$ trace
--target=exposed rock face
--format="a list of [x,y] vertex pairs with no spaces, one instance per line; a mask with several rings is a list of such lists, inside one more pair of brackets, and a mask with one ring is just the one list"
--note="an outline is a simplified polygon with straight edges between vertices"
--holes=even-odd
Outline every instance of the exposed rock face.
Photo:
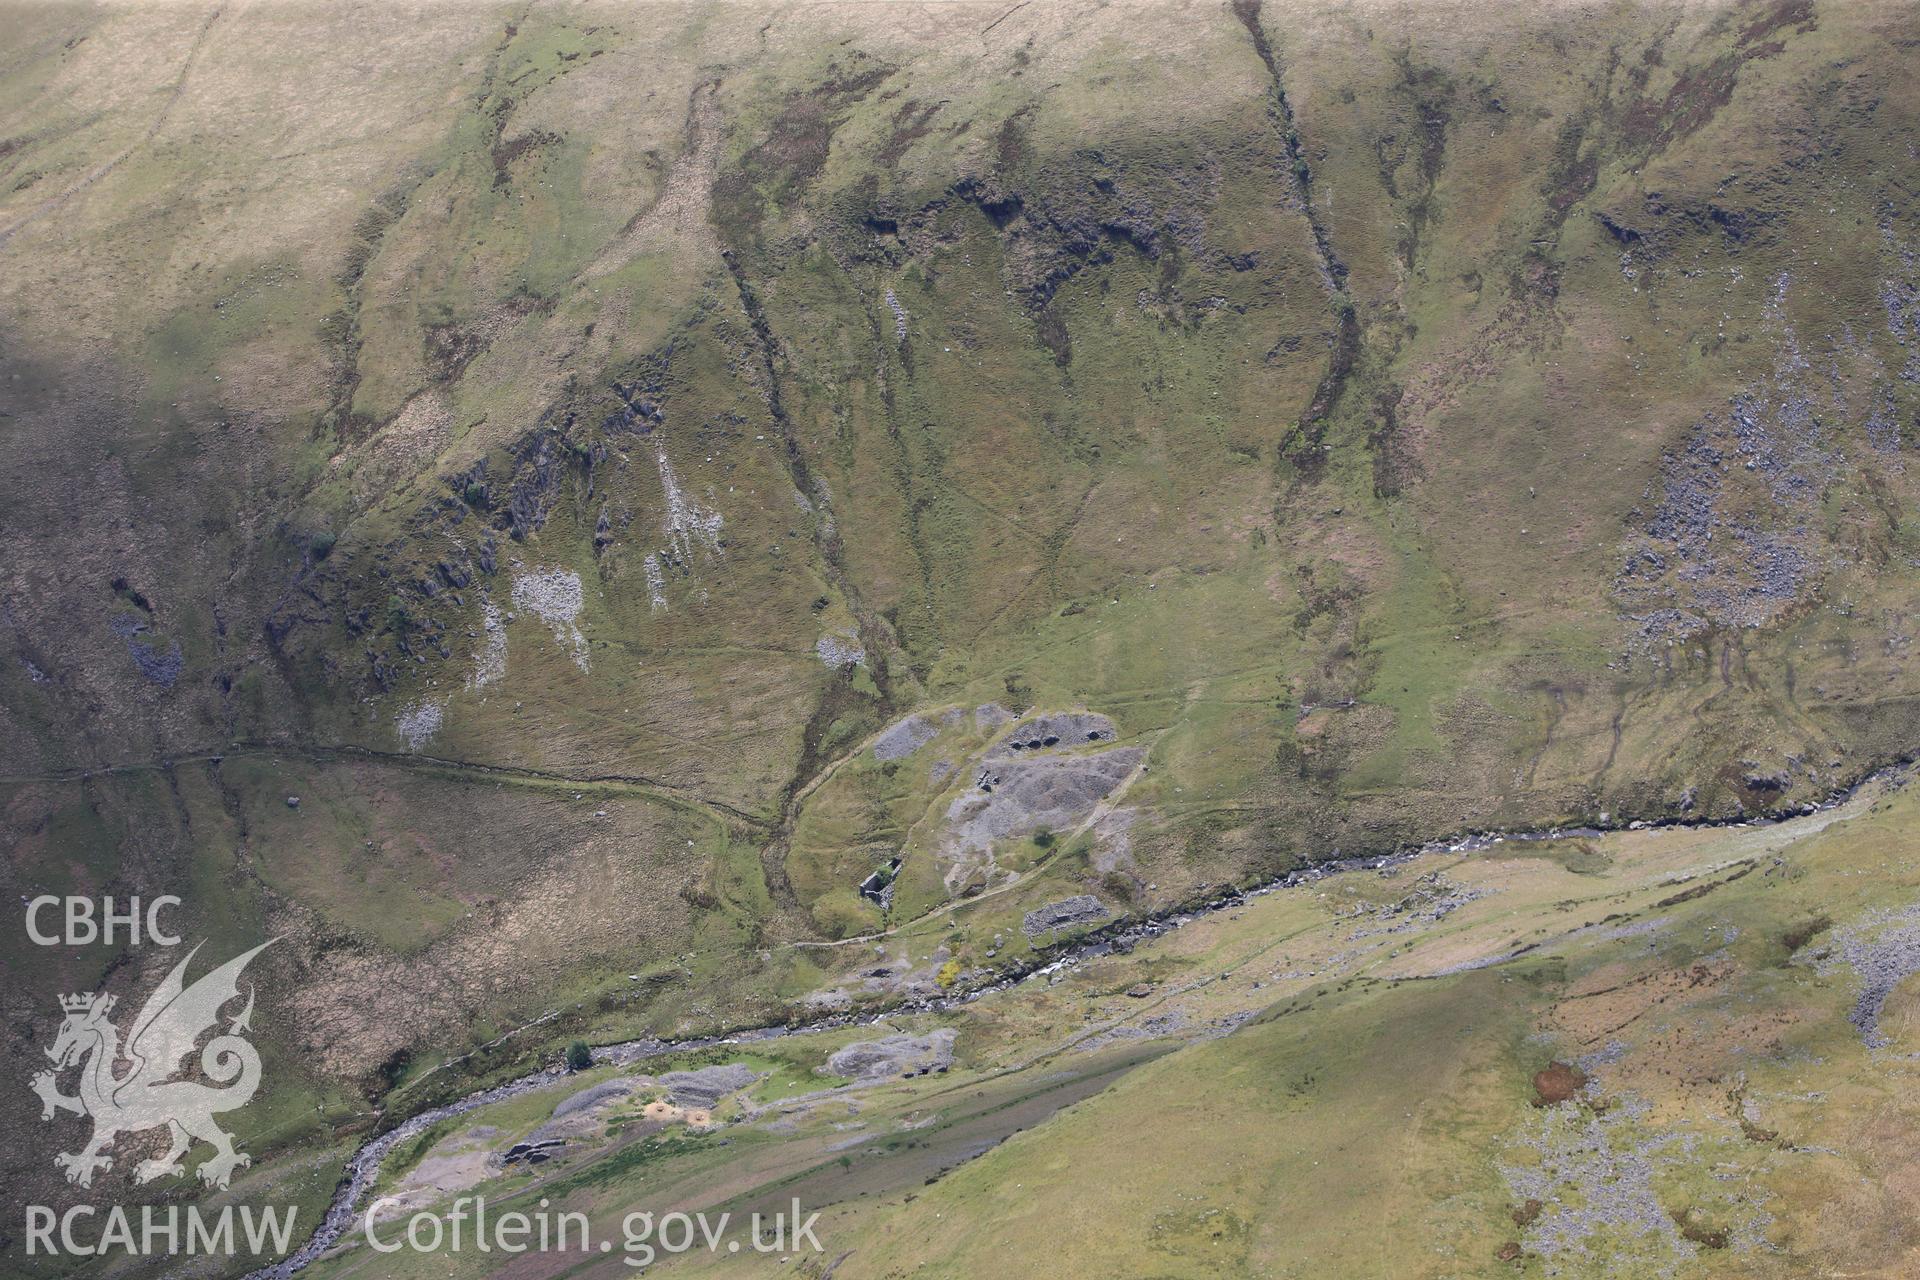
[[923,715],[913,714],[897,722],[877,738],[872,749],[875,759],[884,762],[900,759],[912,754],[938,734],[938,727]]
[[683,563],[691,563],[695,547],[703,547],[717,555],[722,549],[721,533],[725,521],[719,512],[704,505],[684,491],[662,444],[656,441],[655,453],[666,509],[662,527],[673,553]]
[[588,645],[576,623],[585,601],[580,576],[572,570],[550,569],[518,572],[513,579],[511,598],[515,607],[534,614],[552,629],[556,642],[567,648],[574,662],[583,672],[589,669]]
[[750,1068],[740,1063],[731,1063],[692,1070],[666,1073],[660,1077],[660,1083],[668,1088],[670,1099],[675,1106],[711,1110],[721,1098],[753,1084],[760,1077]]
[[507,651],[507,637],[501,612],[490,600],[482,607],[482,626],[484,634],[473,656],[473,665],[465,686],[471,692],[477,692],[504,678],[506,673]]
[[1833,973],[1843,964],[1851,968],[1862,986],[1849,1018],[1870,1050],[1887,1050],[1894,1042],[1881,1025],[1881,1016],[1895,989],[1920,971],[1920,904],[1897,909],[1879,909],[1868,913],[1853,925],[1837,932],[1830,943],[1809,955],[1819,973]]
[[665,578],[658,553],[649,553],[642,560],[643,571],[647,585],[651,612],[657,613],[665,611],[669,606],[665,593]]
[[950,891],[995,880],[999,869],[993,855],[994,841],[1045,830],[1056,831],[1074,826],[1093,812],[1096,805],[1123,784],[1145,756],[1144,748],[1129,747],[1084,754],[1053,752],[1028,758],[991,756],[980,765],[977,782],[949,805],[940,857],[948,865],[944,878]]
[[825,1069],[830,1074],[851,1078],[857,1082],[870,1082],[897,1076],[919,1075],[948,1068],[953,1062],[956,1031],[944,1028],[923,1036],[898,1035],[846,1045],[828,1058]]
[[1029,938],[1068,926],[1097,923],[1110,918],[1112,913],[1092,894],[1081,894],[1058,901],[1027,913],[1023,919],[1023,930]]
[[590,1086],[566,1098],[556,1106],[551,1114],[553,1119],[561,1119],[578,1112],[627,1096],[633,1092],[636,1082],[626,1079],[614,1079]]
[[1108,717],[1093,713],[1075,712],[1042,715],[1018,724],[1009,735],[987,752],[990,760],[1009,755],[1085,745],[1091,742],[1112,742],[1118,737],[1114,724]]
[[422,701],[405,706],[395,718],[395,730],[410,751],[418,751],[436,734],[442,725],[443,711],[441,705],[434,701]]
[[594,1135],[600,1131],[605,1118],[602,1113],[613,1104],[629,1097],[641,1082],[621,1077],[584,1088],[561,1101],[554,1109],[549,1119],[520,1143],[514,1145],[501,1157],[505,1163],[519,1159],[535,1164],[570,1141]]
[[1776,344],[1772,378],[1734,397],[1725,414],[1710,414],[1697,423],[1679,450],[1666,455],[1656,505],[1635,533],[1614,588],[1643,642],[1676,642],[1712,626],[1751,628],[1768,625],[1810,594],[1825,569],[1826,547],[1819,531],[1818,506],[1842,467],[1816,408],[1816,395],[1845,404],[1845,391],[1836,376],[1831,387],[1820,386],[1782,309],[1792,279],[1782,272],[1765,313]]
[[112,629],[125,640],[128,654],[140,674],[149,681],[164,688],[171,688],[184,668],[184,659],[181,647],[177,641],[163,642],[151,636],[148,624],[132,617],[121,616],[112,620]]
[[822,663],[831,668],[839,669],[845,666],[863,664],[867,655],[856,637],[845,635],[822,635],[816,643],[816,653]]

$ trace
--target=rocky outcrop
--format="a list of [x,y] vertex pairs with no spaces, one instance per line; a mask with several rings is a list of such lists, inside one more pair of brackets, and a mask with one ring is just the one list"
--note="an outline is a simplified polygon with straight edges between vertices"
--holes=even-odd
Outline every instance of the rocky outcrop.
[[994,841],[1045,831],[1052,832],[1072,828],[1092,813],[1099,802],[1119,789],[1145,756],[1144,748],[1130,747],[1087,753],[1047,752],[1027,758],[1011,755],[987,758],[979,765],[975,785],[956,797],[948,807],[940,854],[947,867],[944,880],[951,892],[997,880]]
[[953,1062],[956,1031],[944,1027],[924,1036],[896,1035],[873,1041],[863,1041],[847,1045],[829,1056],[824,1068],[825,1073],[849,1078],[858,1083],[868,1083],[895,1077],[909,1077],[947,1070]]
[[660,1076],[660,1083],[669,1090],[669,1100],[676,1106],[710,1111],[721,1099],[753,1084],[761,1077],[750,1068],[738,1062],[685,1071],[670,1072]]
[[1003,739],[989,750],[986,758],[993,759],[1015,754],[1035,752],[1116,740],[1117,731],[1112,720],[1103,715],[1084,712],[1043,714],[1020,723]]
[[904,718],[888,728],[875,741],[871,751],[875,759],[882,762],[897,760],[909,756],[934,738],[938,732],[937,726],[924,715],[914,714]]
[[1023,921],[1023,931],[1030,938],[1072,926],[1101,923],[1111,918],[1112,913],[1092,894],[1081,894],[1054,902],[1025,914]]

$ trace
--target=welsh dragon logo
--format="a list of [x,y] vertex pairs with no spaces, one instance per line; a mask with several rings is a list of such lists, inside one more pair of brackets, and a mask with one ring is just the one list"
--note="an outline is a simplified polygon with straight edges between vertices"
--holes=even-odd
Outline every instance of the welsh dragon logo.
[[[210,1186],[226,1188],[234,1169],[250,1165],[250,1157],[234,1148],[232,1137],[215,1124],[212,1116],[244,1106],[257,1090],[262,1069],[258,1052],[242,1033],[249,1031],[254,999],[249,985],[246,1006],[198,1053],[201,1072],[209,1083],[176,1078],[205,1032],[216,1027],[222,1007],[239,996],[238,980],[245,966],[271,942],[248,951],[186,987],[184,975],[199,946],[178,963],[150,996],[132,1025],[123,1049],[119,1030],[109,1019],[116,997],[97,993],[60,997],[65,1018],[48,1056],[56,1067],[36,1073],[30,1086],[43,1102],[42,1120],[51,1120],[59,1110],[93,1117],[93,1137],[80,1151],[54,1157],[69,1182],[89,1188],[96,1172],[110,1168],[112,1159],[103,1153],[120,1134],[167,1127],[170,1146],[161,1158],[142,1161],[133,1172],[137,1184],[185,1172],[181,1159],[197,1139],[212,1145],[216,1153],[198,1168],[199,1177]],[[58,1072],[81,1064],[77,1096],[59,1093]],[[123,1061],[130,1064],[122,1074],[115,1073]]]

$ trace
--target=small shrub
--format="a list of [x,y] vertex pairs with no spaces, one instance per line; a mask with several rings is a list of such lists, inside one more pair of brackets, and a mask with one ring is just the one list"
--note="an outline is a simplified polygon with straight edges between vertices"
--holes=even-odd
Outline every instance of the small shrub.
[[568,1047],[566,1054],[566,1065],[570,1071],[577,1072],[588,1069],[592,1064],[592,1053],[585,1041],[575,1040]]

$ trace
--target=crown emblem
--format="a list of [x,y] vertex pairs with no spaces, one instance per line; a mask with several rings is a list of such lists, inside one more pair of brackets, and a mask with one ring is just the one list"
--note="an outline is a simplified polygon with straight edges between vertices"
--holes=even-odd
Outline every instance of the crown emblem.
[[80,993],[59,997],[63,1011],[70,1013],[84,1013],[92,1011],[98,1005],[102,1012],[111,1008],[114,998],[110,995],[98,995],[94,993]]

